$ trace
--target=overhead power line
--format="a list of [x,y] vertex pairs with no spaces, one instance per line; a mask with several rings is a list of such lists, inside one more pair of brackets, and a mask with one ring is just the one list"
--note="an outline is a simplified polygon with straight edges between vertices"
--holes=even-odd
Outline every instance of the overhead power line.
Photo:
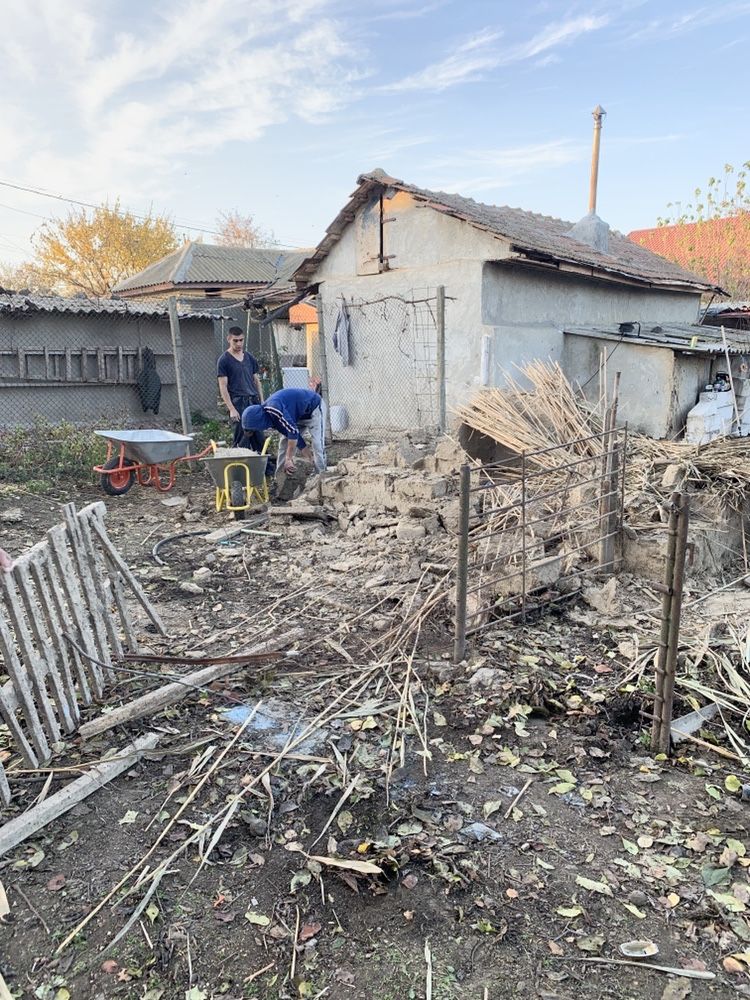
[[[70,198],[41,189],[4,180],[0,180],[0,186],[52,199],[66,203],[88,208],[97,209],[100,205],[77,199]],[[204,227],[192,225],[175,220],[174,224],[180,228],[217,236],[223,236],[221,232]],[[44,219],[49,217],[15,208],[12,206],[5,205],[1,206],[14,211]],[[130,211],[120,210],[120,214],[129,214],[138,219],[147,220],[152,217]],[[295,249],[307,249],[309,248],[281,241],[278,245]]]

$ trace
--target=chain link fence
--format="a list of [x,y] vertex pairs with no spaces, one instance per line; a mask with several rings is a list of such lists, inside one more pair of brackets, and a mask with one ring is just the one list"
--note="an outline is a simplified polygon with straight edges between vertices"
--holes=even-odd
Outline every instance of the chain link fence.
[[439,388],[442,378],[440,332],[443,324],[443,299],[437,288],[421,288],[399,295],[389,295],[369,300],[355,296],[341,295],[329,300],[323,299],[320,306],[324,344],[327,387],[334,437],[373,439],[405,430],[435,431],[443,422]]
[[[101,458],[102,444],[91,430],[151,427],[179,430],[183,427],[177,383],[179,367],[189,425],[199,436],[231,439],[229,420],[218,393],[216,363],[226,345],[226,333],[231,325],[240,325],[261,350],[267,386],[274,386],[272,332],[258,336],[259,324],[250,322],[242,303],[181,300],[178,304],[178,320],[174,331],[166,303],[105,300],[94,302],[87,299],[0,292],[0,479],[10,482],[25,482],[80,468],[81,475]],[[179,366],[175,364],[175,332],[181,345]]]

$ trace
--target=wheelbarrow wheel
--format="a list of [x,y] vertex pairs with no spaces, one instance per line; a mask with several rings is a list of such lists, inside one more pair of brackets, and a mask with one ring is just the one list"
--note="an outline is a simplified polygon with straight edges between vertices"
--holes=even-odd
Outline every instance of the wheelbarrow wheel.
[[[231,500],[232,506],[242,508],[246,503],[245,488],[240,482],[234,481],[231,484]],[[246,511],[243,509],[234,510],[234,520],[244,520]]]
[[135,471],[130,467],[132,463],[127,460],[121,466],[119,456],[111,459],[102,467],[106,470],[117,470],[110,472],[102,472],[100,479],[101,486],[104,492],[111,496],[121,496],[129,491],[135,479]]

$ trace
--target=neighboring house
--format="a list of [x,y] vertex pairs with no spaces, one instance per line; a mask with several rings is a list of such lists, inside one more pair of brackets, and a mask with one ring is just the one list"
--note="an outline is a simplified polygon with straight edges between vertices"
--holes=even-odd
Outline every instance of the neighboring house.
[[[318,294],[327,383],[330,404],[345,406],[354,433],[425,426],[435,423],[435,288],[445,286],[446,391],[448,411],[483,385],[503,386],[505,374],[535,358],[560,361],[571,380],[595,395],[602,347],[611,354],[628,335],[615,333],[615,343],[607,343],[607,330],[631,323],[633,330],[695,323],[702,293],[718,291],[713,284],[612,232],[597,216],[587,216],[576,225],[519,209],[484,205],[458,195],[421,189],[377,171],[359,176],[356,190],[295,276],[298,285]],[[711,363],[705,356],[685,374],[670,361],[684,356],[670,346],[640,346],[634,337],[607,366],[610,378],[622,367],[620,414],[656,436],[669,435],[694,403]],[[334,346],[333,335],[344,310],[349,318],[349,363]],[[627,351],[647,351],[636,372],[625,360]],[[670,365],[653,365],[651,352],[669,351]],[[587,329],[592,337],[585,351],[581,337]],[[425,403],[426,385],[432,398]]]
[[265,248],[247,248],[212,245],[199,242],[186,242],[183,247],[116,285],[112,292],[117,296],[130,299],[159,298],[174,294],[182,298],[219,299],[236,302],[248,298],[262,297],[266,301],[278,304],[293,296],[295,289],[291,276],[309,253]]
[[[102,426],[159,426],[179,418],[170,326],[166,304],[58,297],[0,292],[0,431],[31,424],[40,419],[52,422],[64,421]],[[218,415],[216,359],[220,349],[221,328],[213,311],[179,308],[184,364],[184,376],[190,409],[212,417]],[[144,413],[135,383],[148,348],[153,354],[162,389],[158,415]]]
[[[295,297],[296,289],[292,275],[310,253],[266,248],[228,247],[188,241],[183,247],[115,286],[114,294],[119,297],[144,301],[176,295],[180,302],[218,311],[224,333],[232,324],[242,326],[248,333],[248,346],[266,368],[273,368],[274,356],[270,343],[272,330],[281,364],[305,354],[305,336],[290,326],[286,305]],[[272,311],[275,317],[267,328],[260,327],[260,321]],[[253,304],[248,312],[244,311],[247,304]]]
[[733,295],[740,297],[750,294],[750,213],[746,212],[734,216],[708,219],[697,222],[676,224],[632,231],[628,236],[631,241],[701,275],[705,280],[714,285],[719,285]]

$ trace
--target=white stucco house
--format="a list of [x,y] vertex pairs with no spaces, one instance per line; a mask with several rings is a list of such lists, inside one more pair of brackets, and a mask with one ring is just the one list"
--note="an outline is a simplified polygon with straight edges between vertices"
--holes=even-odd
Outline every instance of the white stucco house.
[[[620,415],[634,426],[656,436],[669,435],[692,405],[720,350],[715,340],[694,342],[702,293],[721,292],[695,275],[633,243],[592,215],[575,224],[518,209],[486,205],[458,195],[421,189],[376,170],[359,176],[356,190],[328,228],[322,241],[296,272],[296,283],[316,294],[330,403],[346,407],[351,427],[404,429],[434,423],[434,410],[424,404],[425,387],[434,377],[434,321],[432,343],[428,334],[436,286],[445,286],[446,391],[448,411],[483,385],[503,385],[504,373],[535,358],[559,360],[573,382],[582,385],[597,372],[602,348],[612,355],[609,372],[622,371]],[[350,321],[349,359],[334,344],[334,328],[343,306]]]

